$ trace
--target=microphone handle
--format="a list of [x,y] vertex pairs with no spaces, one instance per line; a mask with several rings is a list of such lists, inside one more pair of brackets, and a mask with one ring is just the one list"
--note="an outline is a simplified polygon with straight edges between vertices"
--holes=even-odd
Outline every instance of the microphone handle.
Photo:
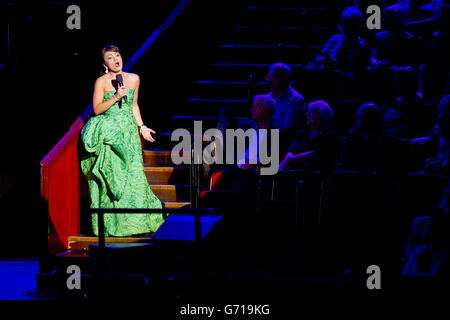
[[[123,96],[125,103],[129,102],[127,100],[127,96],[125,96],[127,95]],[[123,82],[119,82],[119,86],[123,86]]]

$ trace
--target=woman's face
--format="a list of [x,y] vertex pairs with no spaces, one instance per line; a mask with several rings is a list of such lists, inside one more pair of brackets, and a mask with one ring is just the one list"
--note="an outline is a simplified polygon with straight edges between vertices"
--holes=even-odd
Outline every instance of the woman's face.
[[270,119],[271,116],[270,111],[270,107],[265,106],[264,101],[263,99],[256,99],[253,103],[252,108],[250,109],[253,121],[254,120]]
[[122,69],[123,65],[122,58],[119,52],[109,51],[107,51],[104,55],[104,65],[111,71],[116,72],[120,72]]
[[306,117],[307,125],[311,128],[316,128],[321,124],[321,120],[319,114],[314,110],[310,108],[309,107],[306,113]]

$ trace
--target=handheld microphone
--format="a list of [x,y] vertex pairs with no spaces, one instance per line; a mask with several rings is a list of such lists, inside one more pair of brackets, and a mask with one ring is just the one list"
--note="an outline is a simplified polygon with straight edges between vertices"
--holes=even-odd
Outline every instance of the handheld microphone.
[[[117,81],[119,86],[123,86],[123,78],[121,74],[118,74],[116,77],[116,81]],[[127,95],[123,96],[125,103],[127,103],[127,96],[125,96]]]

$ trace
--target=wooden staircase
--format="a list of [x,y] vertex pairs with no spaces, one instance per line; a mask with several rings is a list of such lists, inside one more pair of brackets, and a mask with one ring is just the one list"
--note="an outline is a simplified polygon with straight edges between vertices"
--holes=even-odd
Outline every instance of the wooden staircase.
[[171,158],[171,150],[144,150],[144,168],[150,187],[155,194],[164,204],[166,208],[181,208],[190,205],[189,172],[189,166],[183,165],[179,166],[172,163]]

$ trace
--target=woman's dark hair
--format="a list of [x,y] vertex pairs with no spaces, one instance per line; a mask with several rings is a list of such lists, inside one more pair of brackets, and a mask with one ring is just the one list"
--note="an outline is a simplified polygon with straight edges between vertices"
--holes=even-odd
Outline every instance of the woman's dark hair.
[[106,52],[111,52],[109,51],[116,52],[120,53],[120,51],[118,47],[114,45],[107,45],[102,49],[101,53],[102,57],[103,58]]
[[381,124],[382,118],[382,113],[380,109],[377,105],[372,102],[368,102],[361,105],[355,115],[355,128],[359,128],[374,129],[378,128]]
[[[120,54],[120,50],[117,46],[113,45],[107,45],[103,47],[101,51],[101,61],[103,64],[104,60],[104,55],[108,52],[116,52]],[[102,75],[106,73],[104,69],[103,68],[100,72],[100,75]]]
[[359,33],[363,24],[363,16],[362,12],[358,9],[354,7],[347,7],[342,13],[340,21],[338,25],[338,29],[345,33],[351,32],[355,33]]

